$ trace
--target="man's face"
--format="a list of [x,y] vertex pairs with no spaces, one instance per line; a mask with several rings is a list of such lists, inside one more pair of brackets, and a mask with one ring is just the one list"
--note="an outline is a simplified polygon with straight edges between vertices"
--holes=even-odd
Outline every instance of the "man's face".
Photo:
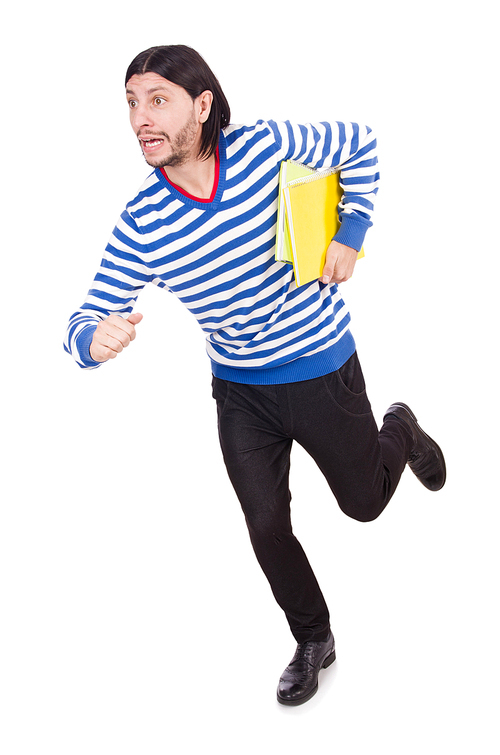
[[198,115],[197,100],[193,101],[185,89],[154,73],[132,76],[127,83],[126,91],[130,112],[130,122],[135,133],[138,138],[147,163],[153,167],[176,167],[182,165],[198,156],[202,124]]

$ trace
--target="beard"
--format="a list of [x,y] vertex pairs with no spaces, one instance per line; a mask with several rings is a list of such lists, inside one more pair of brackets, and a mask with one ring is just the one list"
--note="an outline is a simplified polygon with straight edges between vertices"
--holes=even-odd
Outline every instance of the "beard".
[[195,143],[198,130],[198,125],[193,113],[190,118],[174,137],[170,137],[166,132],[159,132],[153,135],[163,137],[171,146],[171,153],[165,157],[158,157],[143,155],[148,165],[155,168],[174,167],[178,167],[184,164],[193,157],[192,150]]

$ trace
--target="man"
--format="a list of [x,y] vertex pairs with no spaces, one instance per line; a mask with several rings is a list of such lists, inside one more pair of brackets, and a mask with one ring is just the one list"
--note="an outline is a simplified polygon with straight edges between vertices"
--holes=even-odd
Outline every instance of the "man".
[[[194,315],[207,335],[207,350],[213,370],[213,395],[217,402],[219,435],[226,467],[241,504],[255,553],[298,644],[296,654],[280,679],[277,699],[288,706],[303,703],[317,691],[319,671],[335,661],[335,647],[326,603],[305,554],[291,530],[288,479],[291,445],[295,439],[311,454],[325,476],[343,512],[360,521],[371,521],[381,513],[393,494],[407,462],[426,488],[438,491],[445,482],[445,462],[440,448],[421,430],[408,406],[397,402],[388,409],[380,433],[375,425],[349,325],[350,318],[336,285],[350,278],[371,219],[378,181],[376,142],[370,129],[353,124],[327,123],[301,125],[260,121],[252,126],[230,125],[229,105],[212,71],[195,51],[185,46],[154,47],[136,56],[125,76],[131,124],[148,164],[155,168],[118,221],[85,304],[70,318],[65,347],[83,368],[92,369],[115,357],[134,340],[142,315],[130,313],[141,289],[149,281],[176,294]],[[341,227],[329,246],[321,279],[297,288],[291,267],[274,260],[279,167],[288,158],[316,167],[338,166],[344,195],[338,209]]]

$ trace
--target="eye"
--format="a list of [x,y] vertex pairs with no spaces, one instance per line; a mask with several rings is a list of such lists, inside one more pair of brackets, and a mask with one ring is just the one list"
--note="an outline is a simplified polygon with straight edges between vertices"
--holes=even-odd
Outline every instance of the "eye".
[[137,101],[133,100],[129,100],[128,104],[129,104],[130,109],[132,109],[136,107],[137,105]]
[[163,98],[159,96],[156,96],[154,99],[154,103],[155,105],[159,105],[163,104],[166,100]]

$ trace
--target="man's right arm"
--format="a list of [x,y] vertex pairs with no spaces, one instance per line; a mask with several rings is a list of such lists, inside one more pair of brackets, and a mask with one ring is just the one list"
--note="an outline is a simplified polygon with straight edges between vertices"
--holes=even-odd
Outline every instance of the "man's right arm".
[[154,277],[143,259],[147,250],[142,243],[142,235],[133,217],[126,210],[120,218],[107,246],[99,269],[83,305],[70,318],[64,343],[65,350],[73,356],[79,366],[84,369],[94,369],[104,362],[114,358],[134,340],[136,334],[135,327],[143,317],[137,313],[131,314],[138,295],[146,283],[151,281]]

